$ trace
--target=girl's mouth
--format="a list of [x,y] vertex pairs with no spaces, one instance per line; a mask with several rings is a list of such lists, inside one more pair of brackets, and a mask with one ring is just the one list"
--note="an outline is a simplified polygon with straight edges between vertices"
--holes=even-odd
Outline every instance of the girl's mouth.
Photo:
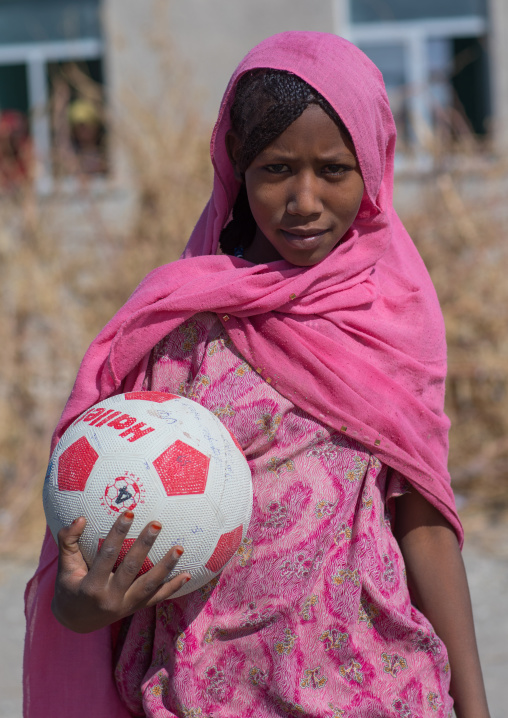
[[285,239],[290,242],[299,242],[309,243],[315,240],[319,240],[326,232],[326,230],[314,230],[308,233],[300,232],[281,230],[281,232]]

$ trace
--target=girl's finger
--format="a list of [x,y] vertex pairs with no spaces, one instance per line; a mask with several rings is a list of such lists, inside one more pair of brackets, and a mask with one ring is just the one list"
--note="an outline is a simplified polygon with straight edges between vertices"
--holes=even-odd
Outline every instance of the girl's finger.
[[59,562],[60,569],[66,572],[75,570],[77,568],[86,568],[86,564],[82,556],[78,543],[86,525],[86,519],[83,517],[78,517],[68,526],[63,528],[58,532]]
[[[162,526],[159,521],[152,521],[142,531],[127,553],[117,569],[112,582],[117,589],[125,593],[137,577],[148,554],[159,534]],[[152,569],[147,573],[151,573]]]
[[164,600],[171,598],[173,594],[188,582],[191,578],[189,573],[185,572],[185,573],[180,574],[161,586],[146,604],[147,607],[151,607]]
[[[147,601],[155,595],[163,585],[166,578],[175,568],[183,552],[182,546],[173,546],[159,562],[146,573],[139,577],[132,586],[126,597],[131,604],[136,606],[147,605]],[[173,589],[173,592],[178,589]]]
[[131,526],[135,514],[131,511],[126,511],[117,519],[111,528],[100,549],[97,553],[90,569],[90,574],[99,580],[105,582],[108,580],[120,553],[122,545]]

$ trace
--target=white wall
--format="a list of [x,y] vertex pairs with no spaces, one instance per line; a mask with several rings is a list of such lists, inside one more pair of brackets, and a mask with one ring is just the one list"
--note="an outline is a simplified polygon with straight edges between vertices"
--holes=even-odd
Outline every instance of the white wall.
[[165,79],[164,72],[171,72],[170,62],[161,74],[160,52],[164,43],[173,52],[173,62],[187,64],[201,93],[204,112],[209,119],[214,119],[223,92],[235,66],[250,48],[269,35],[286,30],[302,30],[335,31],[333,7],[346,0],[207,0],[105,0],[105,15],[109,52],[109,76],[113,98],[118,100],[127,87],[139,94],[143,92],[150,101],[164,91]]
[[207,90],[208,96],[205,105],[206,111],[215,117],[220,99],[233,70],[249,49],[266,37],[279,32],[290,30],[310,30],[334,32],[332,6],[332,0],[212,0],[186,0],[173,3],[171,14],[174,38],[192,64],[197,78]]
[[[336,31],[340,7],[345,7],[346,0],[217,0],[103,0],[108,98],[112,119],[129,120],[135,117],[134,105],[145,107],[148,112],[159,113],[160,117],[178,120],[178,108],[184,99],[181,92],[183,71],[184,93],[193,96],[202,116],[211,127],[229,78],[241,58],[256,44],[267,36],[286,30],[301,30]],[[112,161],[118,185],[128,187],[133,179],[124,155],[119,147],[112,147]],[[170,87],[176,76],[180,86],[176,98]]]

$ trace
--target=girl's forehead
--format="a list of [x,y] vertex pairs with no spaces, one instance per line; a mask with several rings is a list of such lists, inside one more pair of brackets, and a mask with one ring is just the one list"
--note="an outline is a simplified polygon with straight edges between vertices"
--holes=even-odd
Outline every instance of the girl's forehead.
[[324,110],[317,104],[310,104],[296,120],[264,149],[261,153],[287,153],[293,155],[309,152],[324,159],[356,156],[353,144],[346,131],[330,118]]

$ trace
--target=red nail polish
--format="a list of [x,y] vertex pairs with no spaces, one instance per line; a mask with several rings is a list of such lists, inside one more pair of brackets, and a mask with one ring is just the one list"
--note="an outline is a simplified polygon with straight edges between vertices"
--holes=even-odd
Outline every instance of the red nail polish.
[[130,510],[126,510],[124,513],[124,517],[128,519],[128,520],[132,520],[134,517],[134,512]]
[[175,553],[179,556],[181,556],[184,552],[185,551],[181,548],[175,548]]
[[191,577],[187,577],[183,583],[185,584],[186,583],[190,581],[191,579]]
[[161,523],[157,521],[152,521],[150,525],[151,529],[154,531],[160,531],[162,527]]

